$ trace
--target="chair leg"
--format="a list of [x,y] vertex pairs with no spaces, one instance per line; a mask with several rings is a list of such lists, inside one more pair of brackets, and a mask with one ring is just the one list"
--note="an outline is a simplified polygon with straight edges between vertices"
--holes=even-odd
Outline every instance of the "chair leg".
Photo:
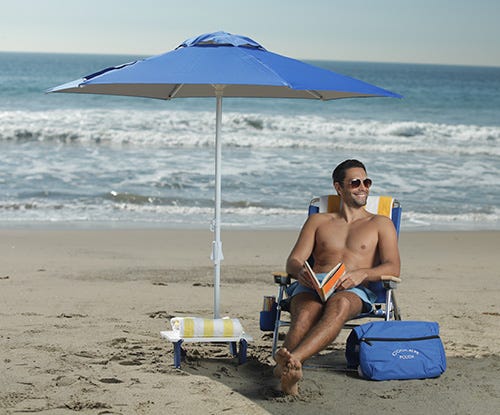
[[397,304],[395,292],[392,295],[392,300],[394,311],[394,319],[397,320],[402,320],[401,314],[400,313],[399,308]]
[[273,333],[272,352],[272,357],[274,358],[276,352],[278,339],[279,337],[279,329],[281,325],[281,302],[283,298],[285,287],[285,286],[280,284],[279,294],[278,297],[276,310],[276,314],[275,325]]
[[272,357],[274,357],[276,352],[279,333],[280,321],[281,311],[278,305],[278,307],[274,331],[273,333],[272,350]]
[[388,289],[386,292],[386,296],[385,313],[385,321],[387,321],[391,320],[393,316],[393,312],[392,293],[392,289]]

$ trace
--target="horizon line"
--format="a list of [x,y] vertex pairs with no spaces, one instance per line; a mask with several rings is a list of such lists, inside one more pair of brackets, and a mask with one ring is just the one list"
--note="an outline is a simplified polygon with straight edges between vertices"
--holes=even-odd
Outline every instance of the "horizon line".
[[[388,60],[384,61],[380,60],[367,60],[320,58],[298,58],[294,57],[293,59],[312,62],[348,62],[359,63],[402,64],[424,65],[445,66],[479,67],[492,68],[500,68],[500,64],[484,64],[486,63],[478,64],[462,63],[426,62],[406,61]],[[161,52],[156,54],[144,54],[109,52],[77,52],[33,51],[4,50],[0,50],[0,53],[29,54],[64,55],[87,55],[110,56],[126,56],[140,58],[146,58],[163,54],[170,51]]]

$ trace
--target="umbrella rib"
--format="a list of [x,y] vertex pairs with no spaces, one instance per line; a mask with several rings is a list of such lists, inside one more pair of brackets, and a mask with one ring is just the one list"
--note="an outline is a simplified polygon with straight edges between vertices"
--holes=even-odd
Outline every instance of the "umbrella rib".
[[284,80],[282,76],[275,70],[272,68],[265,62],[259,58],[259,57],[249,53],[246,52],[248,51],[243,51],[245,52],[245,56],[249,57],[253,60],[258,62],[261,66],[265,68],[275,76],[281,81],[283,85],[291,89],[293,89],[290,85],[290,83]]
[[306,90],[306,92],[318,99],[323,100],[324,100],[323,94],[322,96],[319,92],[318,92],[315,90]]
[[185,84],[177,84],[173,90],[169,95],[169,99],[174,98],[176,98],[175,97],[179,91],[184,85]]

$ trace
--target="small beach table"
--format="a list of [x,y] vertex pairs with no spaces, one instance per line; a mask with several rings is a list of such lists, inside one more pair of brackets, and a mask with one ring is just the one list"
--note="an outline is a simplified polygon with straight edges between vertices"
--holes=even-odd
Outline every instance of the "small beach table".
[[174,368],[180,368],[182,355],[181,354],[182,351],[181,347],[183,343],[193,343],[197,342],[206,343],[229,343],[230,352],[234,357],[238,357],[238,363],[241,364],[245,363],[247,358],[247,347],[249,341],[253,341],[252,337],[245,333],[242,334],[236,337],[187,337],[183,338],[179,335],[179,331],[161,331],[159,336],[173,343],[174,347]]

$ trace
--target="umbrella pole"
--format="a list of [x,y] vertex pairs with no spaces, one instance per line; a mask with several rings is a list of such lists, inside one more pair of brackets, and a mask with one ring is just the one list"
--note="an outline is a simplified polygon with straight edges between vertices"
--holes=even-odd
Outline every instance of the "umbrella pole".
[[221,142],[220,135],[222,116],[222,102],[223,86],[216,85],[216,126],[215,149],[215,207],[214,230],[214,239],[212,249],[212,259],[214,263],[214,318],[219,318],[220,316],[219,308],[220,302],[220,263],[223,258],[221,236],[220,237],[221,217]]

